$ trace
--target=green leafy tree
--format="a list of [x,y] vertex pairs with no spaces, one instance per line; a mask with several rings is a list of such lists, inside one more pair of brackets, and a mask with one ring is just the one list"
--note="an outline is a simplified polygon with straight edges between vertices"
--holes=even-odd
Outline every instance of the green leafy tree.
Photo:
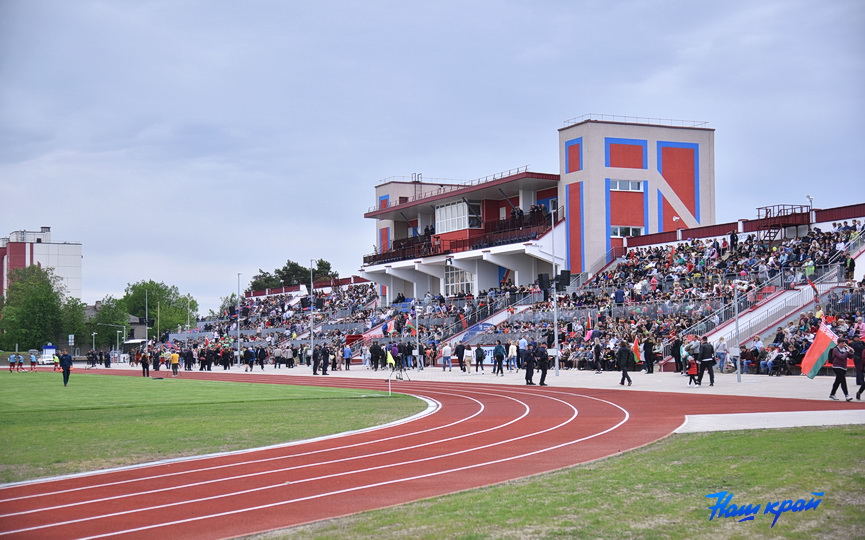
[[4,349],[13,349],[16,345],[22,350],[40,347],[48,342],[56,342],[60,336],[62,328],[61,305],[65,292],[58,277],[53,274],[52,270],[33,266],[14,270],[9,273],[9,284],[0,322],[0,335]]
[[154,334],[160,336],[167,331],[176,331],[178,327],[184,327],[188,324],[194,325],[198,311],[198,302],[190,295],[182,295],[177,287],[159,283],[149,280],[128,285],[121,301],[128,314],[137,317],[145,317],[145,312],[148,318],[154,321]]
[[85,315],[86,305],[78,299],[69,297],[61,306],[61,318],[62,332],[63,336],[75,335],[75,344],[84,349],[84,346],[90,343],[90,334],[87,327]]
[[[310,281],[310,268],[292,260],[288,260],[283,267],[275,269],[272,274],[261,269],[250,284],[250,290],[260,290],[285,286],[308,285]],[[312,272],[314,281],[320,281],[338,277],[337,273],[333,270],[330,262],[320,259],[315,262]]]
[[265,289],[282,287],[283,283],[279,277],[274,275],[269,272],[259,269],[258,274],[254,275],[252,280],[249,285],[249,290],[265,290]]
[[99,304],[95,315],[87,324],[87,333],[96,332],[95,341],[97,348],[115,347],[117,339],[116,331],[128,326],[128,313],[121,301],[108,294]]

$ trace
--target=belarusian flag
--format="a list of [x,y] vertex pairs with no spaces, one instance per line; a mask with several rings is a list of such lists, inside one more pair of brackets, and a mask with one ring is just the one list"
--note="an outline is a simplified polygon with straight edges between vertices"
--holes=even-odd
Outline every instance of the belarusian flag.
[[640,347],[639,342],[637,337],[635,335],[635,338],[632,346],[632,350],[634,354],[636,363],[641,363],[642,361],[640,353]]
[[819,328],[811,345],[807,351],[801,363],[801,372],[811,379],[815,377],[828,360],[830,351],[837,345],[838,336],[825,323],[821,323]]

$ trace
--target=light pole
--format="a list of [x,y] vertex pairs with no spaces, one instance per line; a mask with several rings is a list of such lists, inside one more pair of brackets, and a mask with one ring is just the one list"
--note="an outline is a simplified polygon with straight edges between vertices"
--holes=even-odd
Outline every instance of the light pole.
[[309,352],[311,360],[314,350],[314,298],[313,293],[314,289],[313,276],[313,267],[314,259],[310,259],[310,288],[309,292],[310,314],[310,350]]
[[95,337],[98,333],[96,332],[92,332],[92,350],[96,351],[95,350]]
[[552,266],[553,278],[551,281],[552,285],[553,315],[554,347],[556,352],[555,361],[555,375],[559,376],[560,359],[559,348],[558,328],[557,295],[557,289],[558,279],[555,249],[555,243],[556,209],[554,208],[551,215],[552,219],[551,237],[552,249]]
[[237,321],[236,319],[237,329],[237,354],[236,363],[239,364],[240,362],[240,349],[241,345],[240,338],[240,327],[241,313],[240,278],[242,273],[238,272],[237,275],[238,280],[237,303],[236,313]]
[[149,351],[149,345],[148,347],[149,339],[149,320],[148,315],[149,317],[148,308],[148,292],[146,288],[145,289],[145,342],[143,347],[144,351]]
[[120,335],[122,332],[122,330],[116,330],[116,338],[115,359],[115,363],[119,363],[119,341]]
[[188,334],[190,330],[190,298],[187,294],[186,301],[187,299],[187,316],[186,333],[185,340],[186,346],[188,349]]
[[417,300],[415,297],[415,323],[416,343],[417,351],[415,355],[419,371],[423,369],[423,354],[421,349],[420,336],[419,313],[421,304]]

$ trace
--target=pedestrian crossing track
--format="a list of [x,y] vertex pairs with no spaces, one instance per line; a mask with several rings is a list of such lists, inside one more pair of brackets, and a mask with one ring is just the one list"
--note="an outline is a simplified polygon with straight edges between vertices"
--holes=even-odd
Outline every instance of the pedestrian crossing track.
[[[844,409],[851,404],[804,400],[566,388],[435,382],[393,381],[392,390],[425,399],[429,406],[426,413],[381,427],[264,448],[148,464],[50,479],[0,486],[0,538],[152,538],[157,535],[185,538],[233,537],[289,527],[508,481],[601,459],[651,443],[672,434],[684,421],[686,415]],[[282,376],[211,372],[184,372],[184,378],[212,380],[353,388],[388,391],[387,380],[330,377]],[[141,376],[134,371],[91,370],[103,374]]]

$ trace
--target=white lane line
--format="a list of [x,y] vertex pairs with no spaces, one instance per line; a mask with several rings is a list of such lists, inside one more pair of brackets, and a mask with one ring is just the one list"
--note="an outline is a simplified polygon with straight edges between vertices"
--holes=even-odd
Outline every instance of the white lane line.
[[[218,517],[220,517],[269,508],[331,496],[400,483],[423,479],[506,462],[513,462],[513,456],[483,463],[424,474],[355,487],[274,503],[214,514],[141,527],[82,538],[81,540],[94,540],[94,539],[133,533],[167,526],[176,525]],[[615,425],[601,432],[557,445],[523,454],[519,458],[528,457],[585,441],[606,434],[620,427],[629,420],[630,416],[627,410],[618,405],[608,401],[590,396],[580,396],[610,404],[619,409],[625,414],[625,418]]]
[[[489,394],[494,396],[506,398],[523,404],[524,411],[520,416],[505,423],[482,430],[456,436],[439,439],[411,446],[397,448],[369,454],[362,454],[334,460],[309,463],[276,469],[226,477],[191,483],[173,485],[168,487],[143,491],[131,492],[119,495],[70,503],[59,505],[55,504],[45,507],[33,508],[23,511],[5,514],[0,514],[0,518],[9,517],[90,504],[175,490],[237,480],[254,477],[341,463],[396,453],[474,436],[484,433],[504,428],[526,417],[529,412],[528,407],[517,399],[507,396],[501,396],[497,394]],[[345,446],[347,448],[377,444],[386,439],[382,439]],[[476,414],[482,413],[487,407],[474,398],[467,398],[478,403],[481,409]],[[288,456],[292,458],[319,453],[316,451]],[[299,483],[295,481],[289,483]]]
[[851,410],[796,411],[782,412],[742,413],[694,415],[686,415],[684,423],[673,433],[690,433],[724,431],[758,429],[784,428],[860,424],[865,424],[865,409]]
[[[349,471],[295,481],[293,484],[311,482],[331,478],[369,472],[384,469],[392,469],[394,465],[402,466],[443,459],[466,453],[489,448],[544,434],[562,427],[573,421],[577,416],[578,412],[575,406],[560,399],[538,394],[531,394],[537,397],[541,397],[562,403],[573,411],[571,417],[557,425],[532,433],[476,447],[419,459]],[[93,516],[10,531],[0,532],[0,536],[67,525],[147,511],[151,511],[166,508],[173,507],[177,504],[173,502],[167,504],[152,506],[107,514]],[[183,504],[197,503],[267,490],[286,486],[285,481],[280,483],[239,491],[194,499],[185,499]],[[453,469],[453,471],[458,471],[520,458],[532,455],[539,452],[531,452],[531,453],[483,463],[475,466],[470,466]],[[315,498],[319,496],[310,496],[291,501],[287,501],[225,513],[225,515],[268,507],[277,504],[285,504]],[[156,524],[136,530],[142,530],[200,519],[206,519],[224,514],[211,514],[209,515],[170,523]],[[544,451],[551,450],[580,441],[576,440],[542,450]],[[626,417],[619,425],[629,418],[627,411],[617,405],[607,402],[623,411]],[[342,491],[333,492],[334,494],[357,489],[366,489],[365,485]],[[417,476],[417,478],[436,475],[440,473]],[[600,401],[605,401],[598,398],[583,396]],[[125,531],[111,534],[124,534]],[[393,481],[380,484],[394,483]],[[500,395],[496,397],[508,397]],[[591,439],[595,435],[587,437]]]

